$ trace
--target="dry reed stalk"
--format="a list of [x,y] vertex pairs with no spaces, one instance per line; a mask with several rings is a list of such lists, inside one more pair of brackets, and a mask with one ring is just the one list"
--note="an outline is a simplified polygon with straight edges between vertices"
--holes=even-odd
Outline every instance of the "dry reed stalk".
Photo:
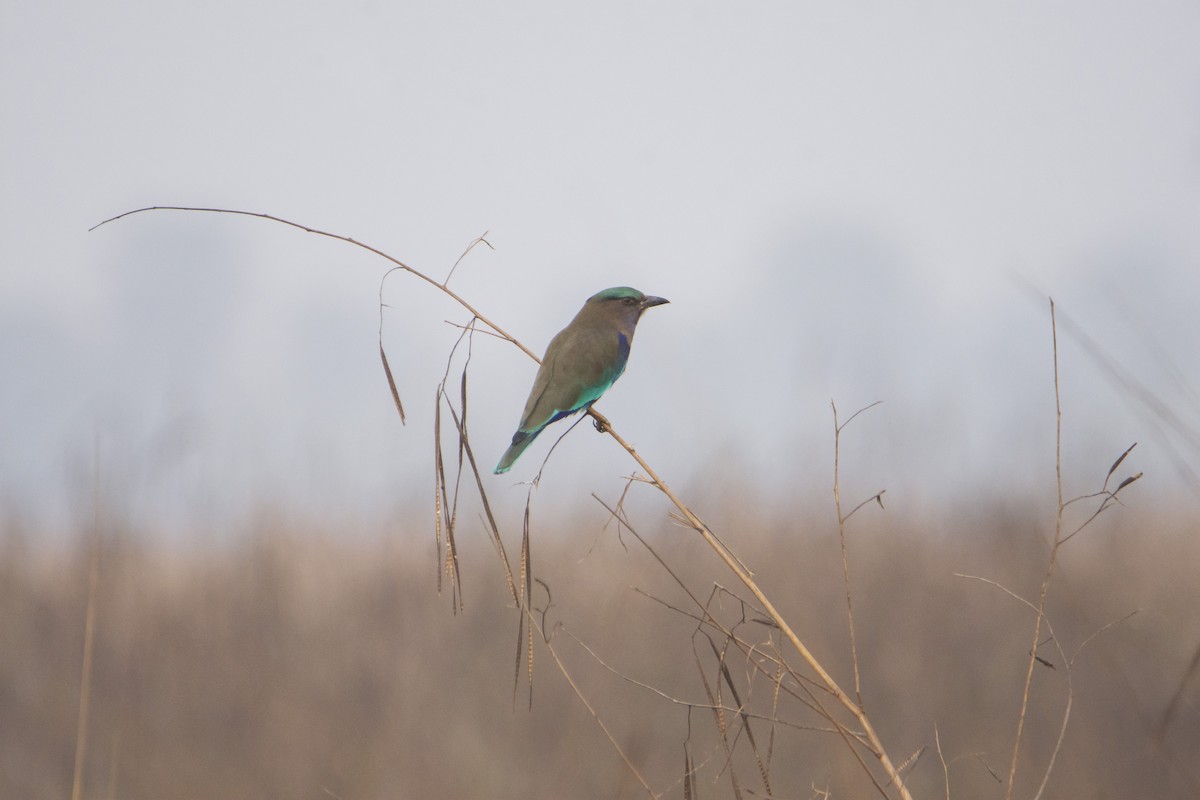
[[882,506],[882,491],[857,506],[848,514],[843,515],[840,494],[840,439],[842,430],[860,414],[882,402],[877,401],[855,412],[845,423],[839,424],[836,404],[831,399],[834,427],[834,460],[833,489],[843,570],[843,579],[845,591],[854,678],[855,696],[859,707],[863,706],[858,654],[846,543],[845,526],[848,519],[864,505],[874,499]]
[[98,562],[97,547],[93,545],[90,561],[88,585],[88,597],[85,620],[84,647],[80,683],[80,694],[72,791],[72,800],[81,800],[83,787],[83,771],[87,748],[91,678],[93,659],[96,606],[96,596],[98,580]]
[[[1046,614],[1046,603],[1060,548],[1108,509],[1119,502],[1118,493],[1141,478],[1143,473],[1139,472],[1122,480],[1115,489],[1109,490],[1108,484],[1113,475],[1137,444],[1130,445],[1113,463],[1106,474],[1101,490],[1064,501],[1062,458],[1062,414],[1056,310],[1052,297],[1049,302],[1052,339],[1053,373],[1056,430],[1055,465],[1057,499],[1054,534],[1036,603],[1024,598],[997,582],[984,578],[956,573],[957,576],[981,581],[995,586],[1034,611],[1035,618],[1006,784],[1005,799],[1011,800],[1015,786],[1015,779],[1020,761],[1020,748],[1026,720],[1035,666],[1040,663],[1053,669],[1054,665],[1037,653],[1042,644],[1042,628],[1044,624],[1064,666],[1067,683],[1067,696],[1057,739],[1035,797],[1039,800],[1043,796],[1064,740],[1070,717],[1073,699],[1072,667],[1082,648],[1099,634],[1133,614],[1107,624],[1089,636],[1069,660]],[[1063,535],[1065,510],[1076,502],[1097,497],[1103,498],[1097,509],[1069,534]]]
[[92,669],[99,569],[100,529],[99,448],[97,444],[94,467],[93,484],[93,514],[89,561],[87,606],[85,613],[84,644],[80,682],[80,692],[72,788],[72,800],[81,800],[83,788],[83,770],[86,757]]
[[1045,612],[1045,603],[1056,562],[1058,550],[1061,543],[1064,510],[1061,449],[1062,445],[1062,416],[1059,371],[1057,330],[1054,301],[1050,299],[1050,310],[1053,348],[1053,371],[1056,417],[1056,441],[1055,458],[1057,502],[1054,539],[1051,548],[1045,573],[1042,580],[1038,603],[1035,608],[1036,613],[1032,639],[1027,666],[1007,781],[1005,799],[1011,800],[1014,787],[1014,781],[1018,765],[1020,747],[1028,705],[1029,696]]

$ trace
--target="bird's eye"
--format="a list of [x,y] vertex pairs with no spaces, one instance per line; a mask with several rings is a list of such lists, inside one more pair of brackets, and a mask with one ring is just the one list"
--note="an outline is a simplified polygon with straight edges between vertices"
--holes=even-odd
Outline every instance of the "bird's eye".
[[622,300],[623,304],[628,305],[626,306],[631,306],[636,304],[636,299],[631,297],[627,297]]

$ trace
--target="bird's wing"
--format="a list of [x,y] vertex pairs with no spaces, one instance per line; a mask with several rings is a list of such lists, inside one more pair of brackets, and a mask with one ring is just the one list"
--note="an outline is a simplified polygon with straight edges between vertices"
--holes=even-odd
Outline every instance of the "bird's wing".
[[595,402],[623,372],[629,351],[629,340],[624,334],[611,330],[586,334],[568,328],[558,334],[551,343],[536,377],[518,430],[528,432],[539,430],[557,419],[575,412]]

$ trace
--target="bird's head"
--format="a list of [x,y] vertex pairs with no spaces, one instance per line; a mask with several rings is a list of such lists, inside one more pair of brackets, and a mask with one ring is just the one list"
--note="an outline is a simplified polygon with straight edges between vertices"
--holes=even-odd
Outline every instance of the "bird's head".
[[655,296],[648,296],[631,287],[614,287],[601,291],[589,298],[586,305],[594,307],[598,311],[621,318],[629,319],[636,323],[642,312],[651,307],[663,304],[670,303],[667,299]]

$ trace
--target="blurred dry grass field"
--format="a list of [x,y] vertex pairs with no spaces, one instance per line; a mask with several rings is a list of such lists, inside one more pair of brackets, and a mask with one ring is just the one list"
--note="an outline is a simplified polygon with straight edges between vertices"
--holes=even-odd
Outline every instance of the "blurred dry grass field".
[[[100,535],[84,798],[645,797],[644,793],[539,645],[535,654],[533,704],[528,711],[525,681],[513,698],[518,616],[484,532],[460,526],[465,610],[454,616],[449,596],[436,591],[436,562],[427,510],[414,510],[402,530],[391,524],[352,534],[261,517],[225,546],[162,547],[151,531],[130,531],[109,520]],[[986,576],[1027,597],[1037,597],[1054,522],[1027,510],[995,506],[943,519],[903,519],[891,509],[854,517],[848,540],[864,703],[897,758],[928,748],[906,774],[914,797],[945,797],[945,771],[935,747],[935,725],[954,798],[1003,797],[1006,774],[1028,652],[1033,613],[997,589],[954,573]],[[1090,641],[1075,663],[1072,717],[1047,790],[1048,797],[1195,797],[1200,783],[1200,679],[1184,680],[1200,640],[1200,539],[1194,518],[1116,508],[1062,549],[1047,613],[1068,655],[1102,626],[1138,611]],[[590,505],[579,513],[538,521],[533,548],[537,574],[552,592],[545,622],[579,684],[614,736],[656,792],[683,798],[684,744],[688,740],[701,798],[734,796],[711,711],[664,698],[707,703],[697,663],[712,677],[716,661],[694,622],[666,607],[679,599],[651,555],[604,525],[604,512]],[[0,534],[0,798],[63,798],[71,795],[91,540],[49,542],[11,519]],[[751,567],[803,638],[844,685],[853,685],[836,523],[826,518],[801,519],[758,498],[717,490],[711,524]],[[755,721],[759,753],[768,752],[772,797],[878,797],[836,734]],[[1015,797],[1033,796],[1057,737],[1066,695],[1064,666],[1048,647],[1034,679]],[[665,521],[639,530],[694,589],[706,593],[726,576],[695,534]],[[747,709],[770,715],[773,686],[742,667],[732,675]],[[743,735],[732,753],[743,797],[767,796]],[[727,596],[715,608],[733,626],[743,613],[739,603]],[[1182,702],[1160,739],[1160,723],[1182,682]],[[738,631],[766,642],[770,629],[750,619]],[[798,722],[820,722],[784,708]]]

